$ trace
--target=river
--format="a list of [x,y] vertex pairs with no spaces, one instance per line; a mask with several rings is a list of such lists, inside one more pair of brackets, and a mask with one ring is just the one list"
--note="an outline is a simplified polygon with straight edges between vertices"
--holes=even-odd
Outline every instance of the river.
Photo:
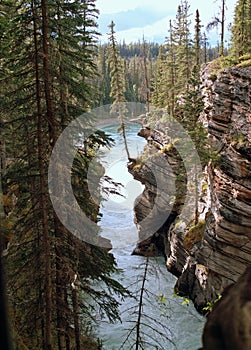
[[[127,171],[127,162],[125,149],[122,138],[116,131],[117,126],[107,126],[102,128],[113,137],[116,143],[110,150],[102,150],[102,163],[106,170],[106,174],[124,185],[122,192],[124,197],[113,195],[103,202],[101,207],[102,217],[100,223],[102,236],[110,239],[113,245],[112,252],[116,259],[118,267],[122,271],[113,277],[131,290],[136,299],[128,298],[121,302],[121,322],[112,324],[105,320],[100,320],[97,335],[103,342],[103,350],[117,350],[122,349],[126,350],[135,349],[135,340],[136,332],[132,329],[136,326],[139,295],[142,284],[146,261],[145,257],[130,255],[138,239],[136,226],[133,221],[133,203],[137,196],[143,191],[143,187],[139,182],[135,181]],[[192,303],[187,300],[174,295],[173,290],[176,278],[166,270],[164,257],[149,258],[149,262],[143,297],[143,306],[141,322],[141,333],[143,346],[138,348],[146,350],[154,349],[179,350],[195,350],[201,348],[201,336],[205,320],[193,307]],[[127,139],[131,157],[137,157],[144,148],[145,140],[137,136],[138,124],[132,124],[127,132]]]

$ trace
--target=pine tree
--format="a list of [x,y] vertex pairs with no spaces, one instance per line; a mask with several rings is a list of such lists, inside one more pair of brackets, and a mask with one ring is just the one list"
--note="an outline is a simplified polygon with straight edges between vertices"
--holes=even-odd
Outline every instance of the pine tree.
[[231,39],[233,44],[232,48],[232,52],[235,57],[238,58],[243,55],[247,54],[251,52],[251,0],[239,0],[236,5],[235,10],[234,18],[234,22],[231,29],[232,31],[232,37]]
[[167,84],[166,77],[166,63],[165,56],[163,50],[163,46],[160,46],[158,55],[157,59],[155,63],[154,76],[152,80],[152,88],[153,90],[151,98],[151,103],[155,106],[160,108],[164,107],[167,102],[168,97],[167,96],[167,92],[168,90],[166,84]]
[[190,76],[191,72],[191,63],[193,60],[192,46],[192,42],[190,36],[190,26],[191,22],[189,18],[190,16],[189,10],[190,6],[186,0],[182,0],[180,6],[179,4],[175,22],[173,26],[173,38],[175,49],[175,60],[177,76],[176,84],[178,93],[182,92],[187,86],[187,82]]
[[[113,258],[103,249],[91,246],[76,238],[62,226],[54,212],[49,197],[47,173],[50,154],[58,136],[71,120],[81,114],[92,104],[94,87],[92,81],[96,74],[96,67],[93,61],[95,38],[95,19],[97,13],[94,9],[94,1],[56,2],[29,0],[21,1],[1,3],[0,11],[7,14],[9,24],[3,32],[3,40],[0,47],[1,56],[4,67],[2,81],[8,82],[8,89],[2,91],[5,103],[0,104],[5,132],[6,157],[10,160],[3,177],[3,191],[6,196],[12,195],[16,198],[11,207],[6,205],[5,210],[15,223],[7,256],[9,276],[8,290],[10,297],[15,341],[18,348],[23,344],[29,348],[44,349],[56,349],[85,348],[84,343],[86,328],[86,322],[91,320],[91,306],[88,300],[95,300],[111,319],[118,317],[116,300],[107,293],[101,293],[90,286],[89,280],[102,281],[117,293],[124,289],[108,276],[116,268]],[[104,143],[104,137],[98,136],[75,167],[76,183],[81,183],[81,188],[74,189],[82,195],[87,192],[86,178],[80,179],[81,169],[88,169],[88,165],[98,146]],[[83,209],[93,220],[98,214],[98,207],[91,202],[90,196],[84,198],[80,196],[79,200],[83,203]],[[83,299],[88,294],[88,299]]]
[[108,48],[108,58],[110,66],[111,87],[111,91],[110,95],[113,99],[113,102],[111,106],[111,112],[116,114],[121,122],[120,129],[121,130],[125,146],[127,157],[129,160],[130,156],[126,138],[126,132],[124,119],[126,111],[125,101],[126,103],[125,94],[126,90],[125,83],[125,76],[124,65],[123,61],[120,56],[119,52],[117,48],[117,44],[115,36],[115,30],[114,32],[115,23],[112,21],[110,25],[109,24],[110,32],[109,39],[110,45]]
[[[179,4],[174,24],[170,19],[169,26],[169,36],[166,43],[166,51],[165,56],[160,65],[159,62],[157,66],[158,71],[156,77],[160,81],[154,80],[154,85],[153,100],[156,101],[156,106],[161,107],[166,107],[171,115],[174,115],[176,106],[176,101],[179,95],[180,95],[186,91],[191,73],[191,69],[194,60],[193,53],[192,41],[190,37],[190,21],[189,6],[188,2],[182,0],[180,6]],[[158,101],[157,103],[156,96],[158,96]]]
[[195,21],[195,33],[194,42],[195,60],[195,65],[198,67],[200,67],[201,61],[201,43],[202,39],[201,34],[201,26],[202,28],[199,11],[197,8],[196,12]]
[[208,43],[206,35],[206,33],[204,32],[202,37],[203,53],[203,62],[206,63],[208,62],[208,52],[207,52],[208,50],[207,49]]
[[147,63],[147,52],[146,43],[143,35],[143,53],[142,51],[143,59],[143,63],[144,81],[145,99],[146,104],[147,112],[149,112],[150,106],[150,92],[149,81],[149,77]]
[[[192,75],[188,82],[189,84],[188,89],[186,93],[183,97],[184,99],[184,103],[182,107],[182,123],[189,134],[193,142],[200,157],[200,161],[205,165],[209,160],[210,156],[208,148],[207,133],[203,125],[199,120],[199,117],[204,107],[203,98],[201,90],[200,74],[199,67],[195,65],[192,72]],[[199,203],[199,189],[198,168],[199,164],[196,164],[196,160],[193,160],[194,174],[195,199],[194,208],[195,212],[194,219],[194,225],[197,225],[199,218],[199,211],[198,207]]]
[[173,28],[172,22],[170,19],[169,26],[169,49],[167,63],[169,75],[169,79],[167,80],[168,84],[167,86],[169,95],[168,103],[169,107],[169,112],[172,116],[174,115],[176,99],[177,92],[176,89],[177,74],[176,73],[176,51],[174,39]]
[[112,100],[110,96],[110,80],[109,65],[107,64],[106,53],[106,47],[100,45],[98,48],[98,54],[96,59],[97,61],[98,75],[96,79],[99,93],[98,96],[99,97],[97,103],[98,106],[109,104],[113,101]]

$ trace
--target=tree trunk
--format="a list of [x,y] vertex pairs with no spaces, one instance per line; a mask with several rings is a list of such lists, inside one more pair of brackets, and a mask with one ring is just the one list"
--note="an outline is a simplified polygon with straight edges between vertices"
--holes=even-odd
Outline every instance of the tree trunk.
[[221,21],[221,35],[220,52],[220,56],[224,56],[224,39],[225,23],[225,0],[222,0],[222,11],[221,16],[222,14]]
[[72,290],[72,299],[74,318],[74,324],[75,338],[75,342],[76,350],[80,350],[81,348],[80,335],[79,318],[79,313],[78,300],[78,296],[76,288],[78,287],[73,287]]
[[146,261],[146,263],[144,272],[142,284],[141,288],[139,304],[138,317],[136,327],[136,345],[135,350],[139,350],[141,344],[141,340],[140,331],[141,321],[143,305],[143,296],[145,288],[145,285],[148,268],[149,259],[147,256]]
[[194,183],[195,189],[195,214],[194,225],[198,225],[197,224],[199,220],[199,210],[198,208],[199,204],[199,200],[198,185],[198,169],[197,164],[195,159],[195,164],[194,166],[195,172],[194,176],[195,180],[195,185]]
[[151,111],[150,110],[150,93],[149,84],[147,68],[147,62],[146,51],[146,47],[144,37],[143,38],[143,54],[144,72],[145,83],[146,93],[146,102],[147,112]]
[[126,135],[125,125],[124,122],[122,122],[121,127],[122,131],[122,135],[124,142],[126,152],[128,160],[130,159],[130,157],[128,145]]
[[[51,272],[50,240],[48,216],[47,215],[47,193],[48,191],[46,183],[47,180],[43,156],[43,150],[42,123],[42,113],[38,110],[38,125],[37,129],[38,145],[39,175],[40,173],[40,202],[42,218],[43,232],[44,260],[45,258],[45,345],[45,350],[52,350],[52,345],[51,341],[52,333],[51,326],[52,316],[51,318],[52,310],[52,295]],[[47,13],[46,0],[41,0],[42,14],[43,51],[43,67],[45,83],[46,110],[47,122],[49,123],[50,143],[53,145],[55,139],[54,130],[54,122],[52,109],[50,77],[49,67],[48,38],[48,30]]]
[[46,115],[49,126],[50,143],[53,147],[56,141],[56,126],[55,119],[53,111],[52,96],[51,75],[49,61],[49,41],[48,28],[47,11],[46,0],[41,0],[42,12],[42,22],[43,44],[43,63],[44,73],[45,87],[45,91],[46,105],[47,111]]
[[[0,235],[0,316],[0,349],[9,350],[13,349],[12,348],[10,340],[8,322],[7,311],[6,294],[5,290],[4,271],[3,267],[2,254],[4,247],[5,243],[3,241],[3,237],[1,232]],[[0,165],[0,220],[4,219],[5,215],[3,207],[2,198],[2,178],[1,176],[2,172],[1,163]]]

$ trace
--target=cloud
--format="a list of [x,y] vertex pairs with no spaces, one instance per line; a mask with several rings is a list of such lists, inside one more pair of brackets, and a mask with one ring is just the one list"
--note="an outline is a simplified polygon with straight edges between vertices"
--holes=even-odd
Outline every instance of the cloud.
[[[176,0],[171,3],[163,0],[155,0],[155,3],[151,0],[144,1],[144,5],[142,5],[142,0],[127,0],[126,3],[119,0],[115,3],[117,4],[117,9],[126,9],[123,11],[119,11],[111,13],[102,14],[102,10],[98,21],[99,25],[99,31],[103,34],[105,34],[109,32],[108,26],[112,19],[116,24],[115,28],[117,41],[122,43],[125,39],[125,43],[137,42],[138,40],[142,40],[143,34],[147,41],[153,42],[164,43],[165,38],[168,34],[169,21],[170,19],[174,20],[177,12],[177,7],[181,0]],[[192,14],[191,18],[191,31],[193,31],[194,25],[194,17],[196,9],[199,8],[201,20],[201,22],[204,26],[201,31],[206,31],[205,27],[215,14],[219,13],[219,3],[201,2],[201,0],[190,0],[191,5],[190,12]],[[233,19],[233,12],[235,0],[228,0],[227,22],[226,25]],[[206,33],[212,45],[216,45],[219,38],[216,31],[210,33]],[[111,6],[114,2],[108,4],[107,0],[97,0],[97,6],[103,2],[103,6]],[[101,42],[107,42],[108,38],[107,35],[103,35]]]
[[101,14],[99,18],[99,29],[101,33],[106,33],[108,30],[108,26],[111,22],[113,20],[115,24],[115,31],[123,31],[127,30],[131,28],[138,28],[153,24],[157,21],[164,17],[163,13],[154,12],[149,8],[145,7],[143,8],[138,8],[131,10],[123,11],[115,13],[109,14]]
[[[168,36],[168,29],[170,16],[167,17],[165,17],[158,21],[152,24],[143,26],[144,27],[138,27],[130,28],[126,30],[117,31],[116,34],[116,38],[118,42],[122,42],[125,40],[126,43],[137,42],[138,40],[142,40],[142,39],[144,35],[145,40],[151,42],[164,42],[166,36]],[[106,42],[109,36],[105,35],[102,37],[102,41]]]
[[125,0],[127,1],[121,0],[97,0],[96,3],[96,7],[100,10],[101,14],[111,14],[121,12],[127,10],[132,10],[138,8],[150,8],[152,12],[159,12],[163,14],[163,12],[172,10],[173,8],[177,9],[178,3],[179,5],[180,0],[175,0],[171,2],[169,2],[165,0],[155,0],[155,3],[151,0]]

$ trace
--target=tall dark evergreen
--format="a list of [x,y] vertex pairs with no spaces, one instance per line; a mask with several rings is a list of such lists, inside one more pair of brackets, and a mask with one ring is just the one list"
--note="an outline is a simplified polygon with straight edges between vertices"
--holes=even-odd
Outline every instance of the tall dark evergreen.
[[[158,88],[154,86],[153,97],[153,102],[157,99],[154,97],[158,95],[158,101],[156,106],[167,108],[170,114],[174,115],[176,103],[178,96],[185,92],[188,86],[188,80],[190,77],[194,61],[194,55],[191,37],[190,28],[191,21],[190,20],[189,5],[187,1],[182,0],[180,5],[178,7],[175,21],[169,21],[169,35],[166,41],[165,48],[165,56],[161,64],[156,65],[158,73],[156,71],[156,77],[158,76],[159,83],[158,84]],[[154,80],[154,84],[156,84],[158,80]]]
[[[113,320],[118,317],[117,302],[108,292],[101,292],[91,285],[90,281],[102,281],[117,293],[126,291],[108,275],[115,269],[115,262],[107,250],[89,245],[74,236],[63,227],[53,210],[48,191],[48,166],[50,154],[58,137],[71,120],[79,116],[93,105],[94,93],[94,84],[97,69],[94,62],[97,12],[94,1],[52,2],[45,0],[26,0],[21,2],[15,0],[0,3],[0,25],[4,27],[0,48],[1,62],[1,79],[7,88],[1,90],[1,125],[4,131],[1,136],[1,165],[1,170],[4,201],[3,206],[7,218],[3,229],[9,232],[6,237],[10,243],[5,255],[8,266],[8,287],[14,342],[17,348],[42,349],[73,349],[92,348],[88,331],[95,303]],[[90,143],[89,147],[79,151],[72,170],[73,187],[81,207],[92,220],[97,221],[98,207],[88,195],[86,180],[89,163],[100,145],[110,145],[105,135],[98,134]],[[4,161],[3,148],[7,162]],[[91,122],[86,119],[86,125]]]
[[168,99],[168,90],[166,84],[168,83],[167,80],[167,73],[168,71],[166,65],[166,61],[165,54],[163,50],[163,46],[159,46],[159,53],[154,66],[154,75],[152,79],[152,86],[151,103],[155,106],[160,108],[165,107],[166,104]]
[[202,57],[201,52],[202,44],[201,46],[202,41],[201,28],[202,28],[199,11],[197,8],[195,18],[195,26],[194,45],[195,61],[195,65],[198,67],[200,67]]
[[243,55],[251,53],[251,0],[238,0],[235,8],[234,21],[231,29],[232,31],[232,52],[235,57],[238,58]]
[[125,146],[127,157],[129,160],[130,156],[126,136],[126,126],[124,121],[126,112],[126,107],[125,103],[126,101],[125,94],[126,90],[125,81],[125,66],[117,48],[117,44],[115,36],[115,32],[114,28],[116,24],[112,21],[109,26],[110,30],[109,41],[110,44],[108,48],[108,58],[110,66],[111,90],[110,95],[113,100],[111,107],[111,112],[117,115],[121,123],[119,130],[121,131]]
[[176,82],[178,92],[182,92],[187,86],[187,82],[190,76],[191,72],[191,64],[193,55],[192,48],[192,43],[190,29],[191,20],[189,11],[190,7],[187,0],[182,0],[177,12],[176,19],[173,26],[173,39],[175,47],[175,59],[177,79]]
[[142,64],[143,62],[143,68],[144,76],[143,83],[145,95],[146,107],[148,112],[149,112],[150,106],[150,94],[149,77],[147,61],[147,53],[146,42],[143,35],[143,49],[142,56],[143,54],[143,59]]
[[[210,151],[208,146],[207,133],[205,128],[199,118],[204,106],[203,98],[201,89],[200,72],[199,68],[195,65],[192,72],[190,79],[188,81],[189,85],[187,90],[183,97],[184,102],[181,108],[182,117],[181,121],[185,128],[188,132],[193,142],[200,157],[200,162],[204,165],[209,161],[210,157]],[[195,192],[194,215],[194,225],[198,225],[199,215],[199,182],[198,175],[199,164],[196,164],[196,159],[192,159],[192,163]],[[189,155],[187,155],[187,159],[189,159]]]

